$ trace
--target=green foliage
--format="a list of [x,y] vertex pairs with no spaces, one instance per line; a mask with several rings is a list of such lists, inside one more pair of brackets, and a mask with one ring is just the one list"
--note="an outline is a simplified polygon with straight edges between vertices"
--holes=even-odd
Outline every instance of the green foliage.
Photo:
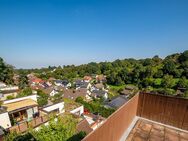
[[16,98],[14,96],[10,95],[8,97],[7,95],[7,100],[10,100]]
[[98,113],[102,116],[106,118],[110,116],[115,110],[111,108],[105,108],[101,103],[102,101],[95,99],[91,102],[89,103],[83,100],[83,98],[79,97],[76,99],[76,102],[80,103],[85,106],[83,107],[85,108],[91,112],[94,113]]
[[162,82],[162,86],[165,88],[171,88],[175,86],[175,80],[174,80],[172,75],[165,75],[163,78]]
[[[65,116],[60,116],[55,119],[56,118],[51,118],[50,122],[49,120],[49,125],[47,126],[42,125],[38,131],[32,129],[32,130],[22,135],[15,132],[9,134],[5,136],[4,140],[7,141],[66,141],[70,139],[76,132],[76,127],[77,121],[70,115],[63,115]],[[84,133],[80,133],[76,135],[77,137],[77,139],[82,139],[80,138],[84,137]]]
[[76,130],[76,126],[77,122],[71,115],[65,115],[61,117],[56,118],[58,119],[56,120],[52,119],[49,123],[49,125],[47,126],[42,126],[39,131],[33,131],[32,134],[37,141],[66,141],[75,134]]
[[180,78],[178,83],[177,86],[181,88],[188,88],[188,80],[184,77],[182,78]]
[[13,67],[5,63],[3,59],[0,57],[0,81],[5,82],[7,84],[13,84]]
[[51,98],[53,102],[53,103],[57,103],[62,101],[62,93],[58,93],[56,94],[52,97]]
[[24,74],[20,74],[19,81],[19,88],[21,89],[25,89],[23,88],[28,87],[28,80],[27,75],[23,73]]
[[17,96],[19,99],[19,97],[23,97],[27,96],[32,95],[32,89],[29,87],[27,87],[23,89]]
[[38,96],[37,101],[39,105],[39,106],[43,106],[47,104],[48,104],[48,95],[43,92],[44,91],[38,90],[37,93],[39,97]]
[[82,131],[78,133],[67,140],[68,141],[80,141],[86,136],[86,132]]

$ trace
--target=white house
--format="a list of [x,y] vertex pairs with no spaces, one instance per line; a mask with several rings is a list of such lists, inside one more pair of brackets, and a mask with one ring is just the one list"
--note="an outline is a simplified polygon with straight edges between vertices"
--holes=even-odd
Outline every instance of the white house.
[[43,110],[49,113],[53,112],[57,112],[57,114],[60,114],[65,112],[64,107],[64,102],[59,102],[61,103],[54,104],[43,108]]

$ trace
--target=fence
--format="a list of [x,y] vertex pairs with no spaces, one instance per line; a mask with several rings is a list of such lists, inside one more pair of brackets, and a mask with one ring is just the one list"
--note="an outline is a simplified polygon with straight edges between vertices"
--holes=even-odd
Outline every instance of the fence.
[[138,110],[137,115],[148,119],[162,123],[176,127],[186,130],[188,130],[188,100],[186,99],[180,98],[170,97],[159,95],[144,93],[140,93],[139,95]]
[[139,95],[138,94],[134,96],[129,102],[124,105],[108,118],[104,124],[94,131],[90,133],[87,137],[82,140],[84,141],[117,141],[121,138],[123,134],[129,126],[136,115],[137,111],[137,107]]
[[36,127],[48,121],[48,116],[43,116],[35,118],[31,121],[29,122],[26,121],[22,123],[19,123],[19,124],[9,128],[9,131],[12,132],[16,131],[18,133],[22,132],[20,133],[22,133],[26,131],[31,127],[35,128]]

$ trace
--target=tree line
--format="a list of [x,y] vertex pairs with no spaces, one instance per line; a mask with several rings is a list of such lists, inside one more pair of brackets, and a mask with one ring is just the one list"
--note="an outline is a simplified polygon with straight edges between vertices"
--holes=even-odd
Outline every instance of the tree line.
[[[23,79],[20,80],[21,84],[25,82],[25,75],[33,72],[37,74],[37,76],[45,80],[49,79],[51,77],[58,79],[65,79],[72,80],[76,78],[81,78],[86,75],[101,74],[106,75],[107,79],[107,83],[113,85],[117,85],[132,84],[136,85],[141,89],[151,89],[158,90],[162,92],[165,88],[165,92],[170,94],[179,88],[188,88],[188,49],[182,53],[178,53],[172,54],[168,56],[163,59],[158,56],[155,56],[152,58],[141,59],[137,60],[132,58],[128,59],[119,60],[119,59],[112,62],[103,62],[97,63],[93,62],[77,66],[73,65],[69,65],[61,67],[49,66],[48,68],[34,69],[20,69],[15,71],[20,74],[25,74],[23,75],[21,75]],[[0,60],[0,81],[6,82],[8,83],[12,83],[13,67],[5,63],[1,58]]]

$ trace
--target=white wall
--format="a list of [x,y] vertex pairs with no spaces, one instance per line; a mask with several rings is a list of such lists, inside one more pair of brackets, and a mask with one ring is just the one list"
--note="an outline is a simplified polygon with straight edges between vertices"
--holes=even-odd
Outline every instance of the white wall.
[[20,88],[17,86],[6,86],[8,87],[0,88],[1,91],[12,90],[18,90]]
[[75,114],[78,112],[80,113],[80,115],[84,113],[84,107],[82,106],[79,107],[71,111],[70,112],[70,113]]
[[13,99],[11,100],[7,100],[2,103],[5,104],[6,104],[19,101],[27,99],[31,99],[37,102],[37,95],[32,95],[28,96],[20,98]]
[[0,126],[1,126],[6,129],[10,127],[11,127],[11,125],[9,117],[8,112],[0,114]]
[[60,102],[62,103],[59,103],[49,106],[45,108],[43,108],[44,111],[49,112],[53,111],[54,110],[59,109],[59,113],[63,113],[64,111],[64,102]]

